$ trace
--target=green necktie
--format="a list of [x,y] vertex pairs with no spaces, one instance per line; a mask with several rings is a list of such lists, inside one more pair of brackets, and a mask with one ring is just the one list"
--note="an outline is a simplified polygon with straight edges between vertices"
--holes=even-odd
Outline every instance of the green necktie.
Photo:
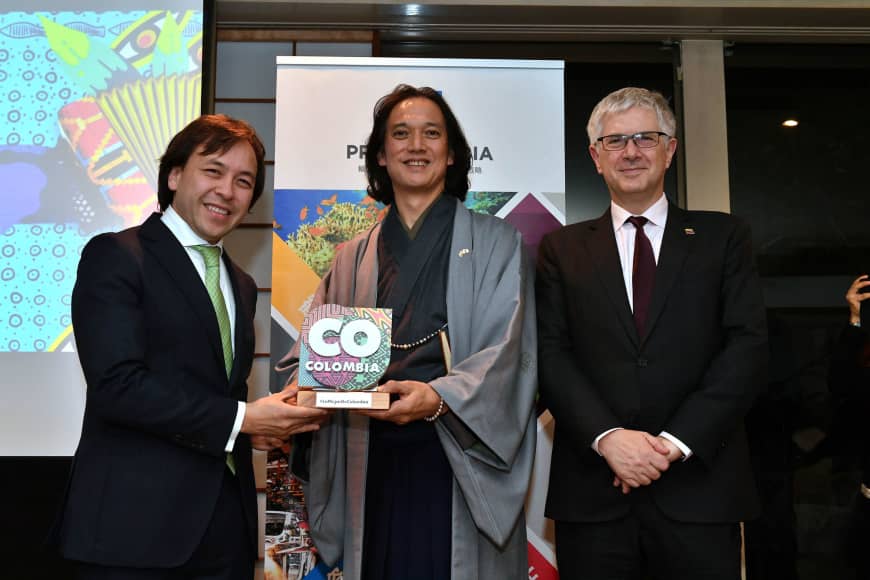
[[[220,260],[221,250],[218,246],[200,245],[195,245],[190,247],[203,256],[206,268],[205,279],[205,285],[213,305],[216,314],[220,332],[226,372],[229,378],[233,362],[233,355],[230,323],[225,301],[220,286]],[[233,456],[228,452],[226,459],[227,466],[234,475],[236,473]]]
[[202,255],[206,264],[205,285],[215,310],[219,327],[227,376],[229,377],[233,362],[233,354],[231,338],[231,328],[224,298],[220,288],[220,256],[221,250],[218,246],[197,245],[190,247]]

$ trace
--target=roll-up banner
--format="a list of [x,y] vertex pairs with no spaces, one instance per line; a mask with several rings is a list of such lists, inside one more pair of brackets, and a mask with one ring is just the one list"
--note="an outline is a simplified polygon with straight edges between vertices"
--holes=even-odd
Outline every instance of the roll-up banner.
[[[564,223],[565,194],[563,61],[301,57],[277,58],[277,88],[273,238],[272,317],[272,351],[275,362],[294,344],[318,283],[331,264],[337,246],[370,227],[382,215],[383,207],[367,196],[364,163],[365,143],[371,128],[374,103],[400,83],[432,87],[443,95],[456,115],[471,146],[473,159],[466,207],[505,219],[521,231],[530,256],[535,256],[540,237]],[[334,578],[337,574],[317,565],[308,530],[301,488],[288,473],[286,449],[270,453],[267,468],[266,554],[265,571],[273,579]],[[545,580],[556,579],[552,523],[544,519],[543,507],[546,494],[553,421],[547,412],[539,417],[536,465],[527,501],[530,579]],[[272,390],[281,389],[276,377]]]

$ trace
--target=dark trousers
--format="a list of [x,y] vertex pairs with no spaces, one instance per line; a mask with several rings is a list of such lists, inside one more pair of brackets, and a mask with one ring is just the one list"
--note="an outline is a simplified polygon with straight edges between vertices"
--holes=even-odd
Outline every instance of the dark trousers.
[[632,510],[625,518],[602,522],[575,522],[555,521],[556,553],[560,578],[566,580],[740,580],[740,533],[738,524],[699,524],[674,521],[663,514],[651,499],[647,489],[632,489]]
[[180,567],[171,569],[116,567],[80,562],[74,563],[76,580],[244,580],[253,578],[255,555],[251,551],[251,545],[242,504],[241,493],[238,480],[226,469],[221,490],[212,518],[200,543],[188,561]]

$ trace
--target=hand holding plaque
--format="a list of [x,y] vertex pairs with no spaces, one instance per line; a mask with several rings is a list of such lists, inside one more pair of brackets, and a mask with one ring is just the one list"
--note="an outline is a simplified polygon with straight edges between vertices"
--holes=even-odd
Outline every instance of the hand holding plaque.
[[385,372],[390,360],[391,310],[373,308],[349,307],[327,304],[310,311],[302,324],[298,377],[298,405],[303,406],[324,408],[389,409],[389,394],[376,391],[378,381]]

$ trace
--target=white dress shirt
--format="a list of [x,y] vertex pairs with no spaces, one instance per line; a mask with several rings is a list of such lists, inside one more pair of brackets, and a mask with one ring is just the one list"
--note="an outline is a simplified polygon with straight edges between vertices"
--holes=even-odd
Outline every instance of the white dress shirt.
[[[201,280],[205,283],[206,267],[204,257],[191,247],[198,245],[213,245],[200,237],[176,211],[170,205],[161,216],[161,220],[176,238],[184,247]],[[231,342],[234,355],[235,339],[235,314],[236,308],[233,289],[226,269],[222,260],[220,260],[220,288],[223,295],[230,324],[231,336]],[[245,412],[245,403],[238,400],[238,407],[234,424],[225,449],[228,453],[232,451],[243,421]],[[215,244],[221,248],[221,256],[223,252],[222,240]]]
[[[613,227],[629,304],[633,311],[633,292],[632,271],[636,230],[635,226],[626,220],[634,215],[611,200],[611,214]],[[659,199],[640,215],[648,219],[643,231],[650,241],[656,264],[658,263],[663,237],[667,220],[668,206],[667,198],[663,193]],[[673,443],[679,448],[685,459],[689,458],[692,453],[689,447],[676,437],[663,430],[660,435]],[[593,449],[600,455],[598,446],[601,439],[613,431],[624,427],[614,427],[602,433],[595,438],[592,444]]]

